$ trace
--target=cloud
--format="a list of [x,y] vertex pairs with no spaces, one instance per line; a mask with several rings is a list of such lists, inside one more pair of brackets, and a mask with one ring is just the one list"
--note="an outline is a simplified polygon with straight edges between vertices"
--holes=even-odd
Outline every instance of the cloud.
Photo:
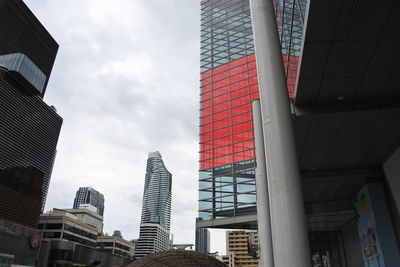
[[[52,0],[24,0],[60,45],[59,51],[45,97],[45,102],[56,106],[59,113],[64,119],[58,146],[58,151],[49,190],[45,209],[72,207],[73,199],[79,186],[92,186],[105,195],[105,232],[111,233],[115,230],[121,230],[125,239],[138,238],[147,152],[159,150],[169,171],[173,174],[172,223],[171,232],[176,243],[194,243],[195,218],[197,214],[198,143],[199,45],[199,0],[119,0],[115,1],[97,0],[70,0],[66,1]],[[211,250],[225,253],[225,234],[223,230],[211,230]]]
[[60,45],[59,51],[45,97],[47,103],[55,106],[64,120],[58,146],[58,151],[47,199],[46,209],[71,207],[78,186],[92,186],[105,195],[105,231],[111,233],[115,230],[121,230],[124,237],[129,239],[138,238],[147,152],[160,150],[167,167],[173,175],[172,231],[176,243],[193,243],[195,218],[197,213],[197,187],[198,149],[197,126],[198,122],[199,38],[199,0],[142,1],[122,0],[113,1],[97,0],[70,0],[66,1],[50,0],[24,0],[27,4]]

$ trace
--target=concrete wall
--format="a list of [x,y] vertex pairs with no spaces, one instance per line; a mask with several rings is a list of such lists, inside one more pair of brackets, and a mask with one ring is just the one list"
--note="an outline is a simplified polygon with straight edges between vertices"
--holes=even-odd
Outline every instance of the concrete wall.
[[41,243],[39,256],[38,259],[36,267],[37,266],[48,266],[48,262],[50,254],[51,244],[51,243],[52,242],[43,240]]
[[344,252],[346,260],[346,267],[364,267],[361,248],[356,224],[354,219],[348,223],[341,229],[341,233],[343,242]]
[[13,264],[34,264],[38,256],[39,252],[38,248],[35,249],[30,246],[30,239],[32,235],[38,233],[37,229],[32,229],[27,227],[21,226],[5,220],[0,220],[0,252],[5,254],[14,255]]

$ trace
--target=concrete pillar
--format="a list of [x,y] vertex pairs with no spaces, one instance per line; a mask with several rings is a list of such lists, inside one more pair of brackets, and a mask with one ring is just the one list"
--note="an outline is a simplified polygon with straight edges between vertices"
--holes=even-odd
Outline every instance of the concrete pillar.
[[271,225],[268,183],[268,179],[266,171],[266,160],[265,155],[263,131],[260,102],[259,100],[254,100],[252,103],[254,130],[256,153],[256,182],[257,204],[258,235],[260,254],[260,266],[274,267],[272,242],[271,229]]
[[270,197],[272,238],[273,245],[274,263],[276,267],[307,267],[311,266],[310,257],[300,176],[295,145],[294,134],[282,57],[272,0],[250,0],[258,74],[264,135],[264,140]]

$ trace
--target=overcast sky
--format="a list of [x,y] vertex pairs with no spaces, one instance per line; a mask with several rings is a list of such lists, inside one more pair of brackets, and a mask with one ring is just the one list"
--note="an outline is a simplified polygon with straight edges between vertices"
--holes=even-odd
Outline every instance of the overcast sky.
[[[195,0],[24,0],[29,7],[60,45],[59,50],[44,100],[48,105],[54,105],[64,120],[58,144],[58,151],[48,194],[45,211],[55,208],[71,208],[76,190],[81,186],[91,186],[105,195],[104,231],[111,234],[115,230],[121,230],[124,238],[129,239],[138,238],[146,163],[148,152],[158,150],[162,155],[166,166],[173,175],[172,228],[175,243],[194,243],[194,227],[197,210],[198,142],[200,1]],[[224,251],[225,243],[224,236],[220,233],[212,235],[219,238],[212,240],[212,250]]]

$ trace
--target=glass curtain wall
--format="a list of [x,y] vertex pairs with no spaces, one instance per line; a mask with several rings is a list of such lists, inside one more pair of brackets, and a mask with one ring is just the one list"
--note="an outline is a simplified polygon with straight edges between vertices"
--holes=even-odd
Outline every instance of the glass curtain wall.
[[[249,0],[203,0],[201,4],[201,75],[200,120],[200,164],[199,187],[199,216],[204,220],[210,220],[256,213],[255,164],[255,158],[251,101],[259,98],[258,83]],[[293,97],[297,73],[298,59],[301,46],[302,24],[302,14],[297,6],[298,2],[280,1],[276,0],[275,5],[277,15],[278,27],[282,42],[282,49],[287,79],[289,96]]]

